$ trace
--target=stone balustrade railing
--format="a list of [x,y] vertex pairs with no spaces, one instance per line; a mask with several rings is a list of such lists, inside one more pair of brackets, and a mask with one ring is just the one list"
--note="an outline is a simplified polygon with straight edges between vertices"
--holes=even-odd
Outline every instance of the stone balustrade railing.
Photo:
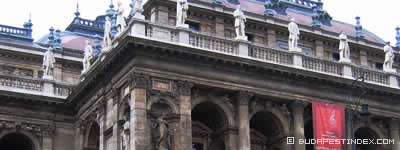
[[178,32],[175,27],[163,25],[162,25],[150,23],[146,24],[146,36],[150,38],[172,42],[179,42],[179,37]]
[[250,46],[249,47],[249,56],[253,58],[259,59],[276,63],[281,64],[285,64],[292,65],[293,63],[293,54],[286,51],[275,49],[263,47],[261,46],[252,45]]
[[41,91],[43,90],[43,81],[41,80],[29,79],[29,78],[13,76],[14,75],[8,75],[0,74],[0,86],[13,88],[17,88],[26,90]]
[[212,50],[226,53],[235,54],[239,54],[239,43],[231,39],[222,38],[208,35],[205,35],[200,33],[190,32],[189,35],[189,44],[192,46],[209,50]]
[[245,41],[223,38],[199,33],[186,29],[182,29],[172,26],[156,24],[141,20],[134,20],[132,23],[132,30],[128,33],[133,36],[140,37],[144,36],[151,39],[179,44],[183,44],[195,48],[203,49],[209,51],[215,51],[250,59],[261,60],[270,63],[282,64],[294,68],[292,69],[298,68],[320,73],[325,73],[329,75],[338,76],[349,79],[356,79],[360,74],[364,74],[365,80],[369,83],[386,86],[394,88],[400,88],[399,83],[400,74],[396,73],[390,73],[369,69],[365,69],[350,63],[342,63],[315,57],[307,56],[302,53],[283,50],[262,45],[253,44]]
[[23,28],[19,28],[5,25],[0,25],[0,33],[8,34],[13,35],[26,37],[30,37],[31,36],[32,30]]
[[286,0],[286,1],[294,3],[301,5],[307,6],[310,7],[316,6],[318,4],[314,1],[310,0]]
[[28,93],[36,95],[52,96],[66,98],[71,92],[73,88],[73,85],[70,85],[49,80],[45,80],[36,78],[30,78],[12,75],[2,74],[0,74],[0,89],[4,91],[19,92]]
[[378,83],[382,84],[389,85],[389,74],[380,71],[364,68],[362,68],[358,66],[353,66],[351,67],[352,77],[357,78],[361,76],[364,76],[364,78],[366,81]]
[[313,70],[321,72],[329,73],[338,75],[342,75],[343,74],[342,69],[343,68],[342,65],[336,62],[331,61],[313,57],[303,55],[302,58],[302,65],[304,68]]

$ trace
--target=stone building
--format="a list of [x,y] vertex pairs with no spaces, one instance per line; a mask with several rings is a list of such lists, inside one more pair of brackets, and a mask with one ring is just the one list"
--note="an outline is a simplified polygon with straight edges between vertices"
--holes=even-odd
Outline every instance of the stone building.
[[[395,144],[377,145],[356,145],[356,150],[400,150],[399,136],[400,101],[399,73],[400,69],[398,52],[400,45],[400,32],[397,28],[397,47],[393,47],[395,56],[392,70],[383,70],[385,63],[384,40],[363,28],[359,16],[354,25],[334,20],[323,8],[322,1],[299,0],[190,0],[185,21],[188,27],[176,25],[177,12],[181,13],[176,0],[149,0],[143,3],[143,12],[135,3],[129,16],[125,16],[127,25],[122,31],[118,32],[118,9],[111,5],[109,11],[93,20],[81,18],[79,12],[65,31],[50,29],[49,33],[34,42],[32,36],[33,24],[31,20],[25,23],[23,28],[0,25],[0,148],[30,150],[213,150],[312,150],[314,145],[287,144],[287,137],[298,139],[313,139],[313,129],[311,101],[323,101],[347,106],[346,124],[347,138],[368,139],[394,139]],[[288,24],[293,17],[300,30],[299,51],[288,51]],[[236,40],[234,11],[239,3],[246,18],[245,29],[246,40]],[[341,31],[347,35],[350,52],[349,61],[340,61],[339,47]],[[55,64],[50,70],[52,78],[42,79],[45,64],[43,57],[47,57],[47,51],[54,52]],[[112,35],[112,43],[106,46],[102,44],[103,36]],[[358,108],[367,104],[369,109],[367,118]],[[110,32],[105,33],[107,18],[112,18]],[[89,66],[84,72],[82,62],[88,62]],[[353,145],[345,145],[347,150],[352,149]],[[90,49],[90,53],[85,53],[85,49]]]

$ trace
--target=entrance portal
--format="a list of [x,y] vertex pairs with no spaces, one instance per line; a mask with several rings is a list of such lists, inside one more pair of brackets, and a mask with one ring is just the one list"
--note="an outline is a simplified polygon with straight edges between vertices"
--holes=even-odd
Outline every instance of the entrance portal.
[[1,149],[8,150],[35,150],[34,146],[31,140],[26,136],[20,133],[11,133],[4,136],[0,139],[0,145]]

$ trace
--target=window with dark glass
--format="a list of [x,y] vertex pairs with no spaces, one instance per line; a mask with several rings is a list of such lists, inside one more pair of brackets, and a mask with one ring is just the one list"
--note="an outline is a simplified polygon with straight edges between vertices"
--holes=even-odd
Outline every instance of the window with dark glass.
[[203,144],[201,143],[193,143],[192,146],[192,150],[203,150]]
[[381,63],[376,63],[375,66],[376,69],[379,70],[383,70],[383,64]]
[[253,42],[254,42],[254,36],[255,35],[246,33],[244,34],[248,37],[248,41]]
[[197,32],[200,32],[200,24],[195,22],[187,21],[184,22],[189,25],[189,29]]
[[334,61],[339,61],[340,58],[339,53],[332,53],[332,57]]

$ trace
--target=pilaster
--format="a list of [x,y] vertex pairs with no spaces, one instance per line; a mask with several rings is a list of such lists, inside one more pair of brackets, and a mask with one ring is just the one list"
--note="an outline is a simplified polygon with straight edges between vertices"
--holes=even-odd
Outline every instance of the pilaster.
[[390,124],[390,139],[394,140],[394,144],[392,144],[392,146],[391,150],[400,150],[400,142],[399,144],[400,140],[399,127],[399,119],[391,119]]
[[104,132],[106,127],[105,122],[107,121],[105,121],[106,101],[101,100],[97,105],[96,107],[97,111],[97,119],[99,126],[100,130],[99,145],[99,150],[105,150],[106,148],[105,149],[106,144],[105,143]]
[[216,20],[216,35],[222,37],[226,36],[225,35],[225,26],[224,19],[221,17],[217,17]]
[[315,51],[316,49],[315,54],[318,58],[319,57],[323,58],[324,56],[324,51],[323,42],[320,40],[316,40],[315,43]]
[[179,93],[180,103],[180,131],[181,131],[180,136],[180,143],[179,143],[181,150],[188,150],[192,149],[192,128],[191,123],[192,125],[191,118],[191,88],[192,88],[194,84],[190,82],[182,81],[178,81],[177,84]]
[[304,109],[307,105],[307,103],[305,102],[297,101],[291,105],[293,113],[294,125],[294,142],[295,140],[294,146],[295,150],[305,150],[305,145],[303,144],[299,144],[299,139],[305,139],[304,130]]
[[368,66],[368,61],[367,52],[363,50],[360,50],[360,64],[363,66]]
[[238,122],[239,126],[239,143],[238,141],[239,150],[250,150],[250,137],[249,118],[249,102],[253,95],[253,94],[246,91],[239,91],[237,95],[238,100],[239,114],[238,113],[239,118]]
[[267,33],[268,46],[272,47],[276,47],[276,31],[273,29],[269,29],[268,28]]

